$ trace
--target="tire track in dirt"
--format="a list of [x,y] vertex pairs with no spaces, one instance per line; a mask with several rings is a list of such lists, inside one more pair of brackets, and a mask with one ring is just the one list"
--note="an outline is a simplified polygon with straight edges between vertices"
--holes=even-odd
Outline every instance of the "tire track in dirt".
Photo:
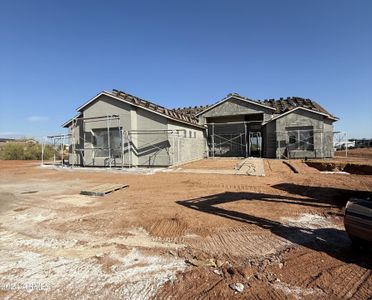
[[205,299],[212,294],[216,295],[217,292],[217,288],[221,281],[221,277],[205,269],[200,270],[196,269],[179,275],[176,288],[186,292],[182,294],[178,293],[173,289],[176,287],[167,284],[162,288],[155,298],[156,299],[175,299],[179,300],[194,299]]
[[[320,255],[316,255],[313,253],[302,247],[295,249],[291,249],[288,254],[284,257],[285,263],[286,271],[283,275],[282,279],[287,282],[291,283],[292,285],[301,286],[308,285],[312,286],[311,282],[313,282],[320,276],[322,271],[327,271],[332,269],[340,265],[340,262],[326,259],[327,254],[321,253]],[[318,264],[314,264],[314,261],[321,261],[322,263],[321,270]]]
[[[337,259],[323,252],[314,252],[309,249],[301,247],[300,248],[292,249],[287,253],[283,259],[285,263],[283,270],[272,270],[279,275],[282,282],[286,282],[291,285],[307,289],[310,288],[319,289],[336,299],[368,299],[372,294],[372,277],[371,270],[365,268],[361,268],[357,263],[353,264],[343,261],[343,258]],[[313,262],[321,262],[320,264]]]
[[356,299],[365,299],[369,297],[372,297],[372,271],[370,270],[365,273],[365,275],[361,278],[360,283],[360,284],[356,289],[356,290],[352,296],[351,298]]
[[271,234],[256,233],[248,228],[241,227],[237,228],[233,228],[229,230],[207,236],[203,240],[195,239],[188,241],[195,248],[211,255],[216,255],[218,256],[225,255],[229,257],[242,257],[246,258],[251,257],[263,256],[276,253],[292,245],[293,244],[288,241]]
[[157,221],[154,222],[149,229],[149,231],[152,235],[163,238],[180,238],[185,234],[188,229],[188,225],[185,221],[181,219],[176,216],[176,217],[161,219]]
[[251,295],[247,298],[245,299],[260,300],[264,300],[268,299],[279,300],[287,299],[287,296],[281,292],[273,289],[269,289],[266,287],[264,288],[259,290],[254,293],[256,294]]
[[221,182],[223,183],[218,183],[210,181],[193,181],[189,180],[187,181],[183,181],[184,184],[186,184],[191,187],[195,187],[196,186],[206,188],[218,188],[233,191],[247,191],[251,192],[253,191],[258,192],[262,191],[262,187],[245,184],[233,184],[235,183],[228,184]]
[[[344,264],[344,265],[335,268],[330,271],[322,272],[320,276],[311,284],[313,285],[320,286],[324,290],[328,290],[332,292],[336,297],[341,299],[345,299],[356,298],[353,296],[361,296],[362,299],[365,299],[369,296],[371,296],[371,289],[368,294],[360,293],[360,289],[363,285],[367,286],[371,284],[370,279],[370,271],[361,269],[354,265],[348,265]],[[328,279],[333,278],[333,281]]]
[[219,183],[219,184],[207,182],[205,185],[208,187],[219,188],[220,188],[233,191],[241,191],[258,192],[262,189],[258,188],[260,187],[254,186],[243,184],[229,184]]

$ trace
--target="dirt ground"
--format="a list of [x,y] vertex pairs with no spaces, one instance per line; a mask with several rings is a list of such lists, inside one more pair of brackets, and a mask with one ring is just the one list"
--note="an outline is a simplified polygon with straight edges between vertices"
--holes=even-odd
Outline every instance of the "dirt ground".
[[346,152],[344,151],[336,151],[335,154],[334,160],[339,161],[343,161],[360,162],[370,164],[372,164],[372,148],[359,148],[355,149],[349,149],[346,157]]
[[[324,174],[299,162],[294,162],[300,173],[295,173],[280,160],[264,160],[266,177],[208,174],[177,173],[168,169],[152,174],[131,172],[85,171],[37,166],[39,162],[0,161],[0,297],[7,299],[203,299],[367,299],[372,296],[372,260],[370,252],[353,248],[343,226],[343,206],[348,198],[357,191],[372,191],[372,176],[362,175]],[[101,197],[81,196],[79,191],[104,183],[128,183],[129,187]],[[233,168],[239,160],[206,160],[193,163],[192,168]]]
[[[207,159],[199,161],[197,161],[182,165],[182,169],[213,169],[217,167],[222,170],[230,170],[238,167],[239,165],[243,160],[243,158],[230,159],[226,158],[216,158],[214,159],[210,158],[212,159]],[[218,161],[217,163],[215,162]]]

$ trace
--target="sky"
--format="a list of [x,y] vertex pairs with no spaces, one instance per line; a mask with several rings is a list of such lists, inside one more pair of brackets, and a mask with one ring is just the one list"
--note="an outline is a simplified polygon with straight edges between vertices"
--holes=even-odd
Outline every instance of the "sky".
[[112,0],[98,1],[38,1],[0,0],[0,137],[39,137],[66,132],[60,125],[76,114],[76,108],[103,90],[118,89],[169,108],[211,104],[234,92],[252,99],[262,99],[298,96],[315,100],[340,120],[335,123],[335,130],[348,132],[349,137],[372,138],[372,0],[321,0],[303,1],[294,0],[228,1],[173,1],[116,1]]

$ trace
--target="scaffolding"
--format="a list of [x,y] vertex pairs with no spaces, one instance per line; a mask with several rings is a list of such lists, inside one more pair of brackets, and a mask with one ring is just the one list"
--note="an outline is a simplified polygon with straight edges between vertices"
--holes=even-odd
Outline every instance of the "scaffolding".
[[65,165],[64,160],[64,155],[65,147],[70,145],[69,144],[69,140],[71,136],[70,134],[61,134],[57,135],[53,135],[47,136],[43,139],[42,146],[41,160],[41,164],[44,165],[45,159],[45,151],[46,145],[51,145],[53,149],[53,163],[54,165],[58,164],[57,161],[57,154],[61,155],[60,156],[60,165],[63,166]]
[[[262,155],[262,138],[261,131],[257,130],[249,131],[248,126],[250,124],[256,124],[261,125],[263,121],[256,120],[252,121],[240,121],[234,122],[212,123],[208,123],[208,126],[212,129],[208,131],[209,141],[210,156],[214,158],[216,156],[242,156],[247,157],[255,155],[261,157]],[[215,126],[225,126],[227,125],[242,125],[245,129],[237,132],[225,132],[216,134]]]
[[350,142],[348,139],[348,133],[346,132],[340,131],[337,131],[333,132],[333,146],[335,149],[336,150],[345,150],[345,157],[348,157],[348,149],[352,146],[356,147],[355,146],[355,142]]
[[[174,165],[182,161],[181,149],[182,139],[186,138],[187,129],[159,129],[137,130],[125,130],[121,123],[121,119],[119,115],[107,115],[98,117],[78,117],[73,119],[69,130],[69,134],[63,135],[47,136],[48,141],[52,143],[57,151],[58,145],[62,143],[64,149],[68,144],[69,152],[68,161],[71,168],[79,166],[85,167],[94,166],[105,166],[111,168],[113,167],[121,169],[140,165],[147,166],[155,165],[159,162],[163,162],[164,165]],[[44,152],[46,141],[43,145],[43,160],[44,158]],[[56,155],[54,158],[54,164],[56,164]],[[63,158],[61,165],[65,165]]]
[[[163,159],[167,165],[175,165],[181,161],[180,148],[181,140],[186,138],[186,129],[160,129],[158,130],[128,130],[127,134],[131,142],[131,152],[135,155],[131,155],[131,158],[135,157],[138,161],[135,163],[138,165],[148,165],[150,166],[156,164],[156,161]],[[145,157],[146,161],[142,158]]]
[[[107,116],[91,117],[80,117],[73,119],[71,129],[71,154],[74,156],[71,159],[72,163],[70,164],[72,168],[77,165],[88,166],[85,158],[88,153],[90,153],[94,163],[96,157],[97,151],[103,151],[103,153],[107,153],[107,157],[102,157],[107,163],[110,168],[112,167],[113,159],[115,159],[112,154],[119,149],[112,147],[111,138],[111,134],[113,131],[113,125],[118,131],[120,136],[120,149],[121,167],[124,168],[124,148],[125,134],[121,124],[119,115],[105,115]],[[86,129],[88,123],[94,123],[96,122],[104,122],[104,126],[99,126],[99,130],[106,130],[107,142],[106,144],[101,146],[94,146],[92,139],[94,140],[95,134],[91,127],[88,132]],[[87,137],[89,132],[89,141]],[[88,147],[85,145],[91,145]],[[114,125],[111,123],[114,122]]]
[[315,131],[310,125],[309,128],[295,128],[282,131],[276,131],[276,157],[279,159],[284,158],[284,159],[309,158],[318,158],[333,157],[333,147],[332,143],[333,137],[333,133],[319,129]]

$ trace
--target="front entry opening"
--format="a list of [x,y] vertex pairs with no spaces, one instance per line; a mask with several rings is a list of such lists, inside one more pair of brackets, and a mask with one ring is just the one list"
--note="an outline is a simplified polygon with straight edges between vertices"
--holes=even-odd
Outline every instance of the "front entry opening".
[[249,150],[249,156],[256,157],[261,157],[262,155],[262,139],[261,132],[249,132],[249,138],[248,142]]
[[262,131],[263,113],[256,113],[258,114],[238,115],[215,117],[207,118],[208,130],[208,135],[209,157],[248,157],[253,156],[258,157],[262,157],[262,136],[261,129]]

